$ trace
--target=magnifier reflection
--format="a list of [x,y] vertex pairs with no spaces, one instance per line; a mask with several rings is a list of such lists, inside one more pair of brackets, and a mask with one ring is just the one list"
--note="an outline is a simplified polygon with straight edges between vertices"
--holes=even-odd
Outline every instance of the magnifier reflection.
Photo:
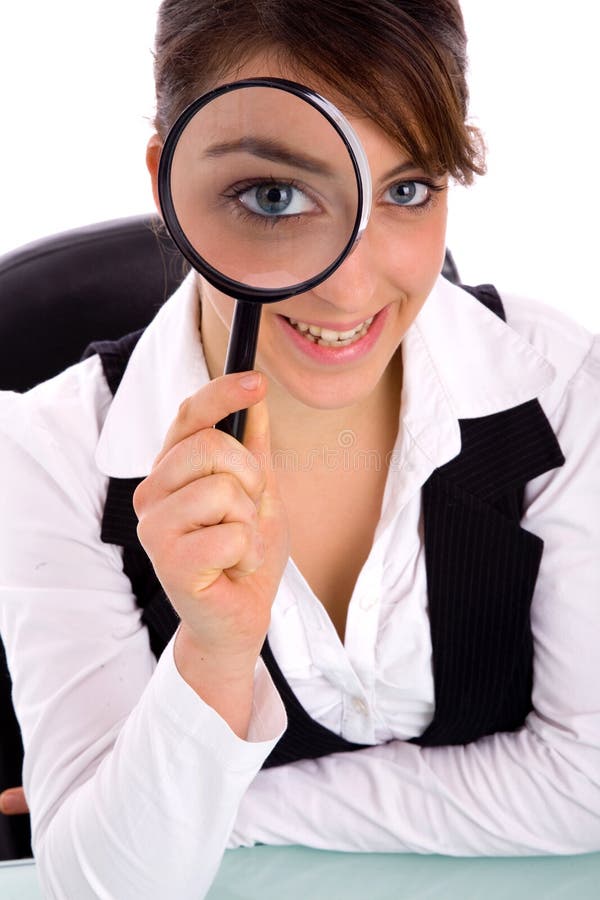
[[[244,371],[253,367],[262,303],[284,299],[309,290],[327,278],[349,253],[365,228],[370,206],[370,177],[363,149],[349,124],[332,104],[301,85],[280,79],[252,79],[228,84],[196,100],[177,120],[166,140],[159,168],[159,192],[164,221],[174,240],[193,267],[215,287],[237,300],[224,372]],[[217,425],[242,440],[245,415],[243,411]]]

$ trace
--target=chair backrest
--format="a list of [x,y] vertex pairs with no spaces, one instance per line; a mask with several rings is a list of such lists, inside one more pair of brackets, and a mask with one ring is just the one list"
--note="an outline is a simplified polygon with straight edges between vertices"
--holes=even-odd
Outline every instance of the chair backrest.
[[96,339],[113,339],[144,326],[183,279],[187,266],[156,216],[147,215],[111,221],[80,228],[37,241],[10,253],[0,259],[0,389],[24,391],[78,361],[87,344]]

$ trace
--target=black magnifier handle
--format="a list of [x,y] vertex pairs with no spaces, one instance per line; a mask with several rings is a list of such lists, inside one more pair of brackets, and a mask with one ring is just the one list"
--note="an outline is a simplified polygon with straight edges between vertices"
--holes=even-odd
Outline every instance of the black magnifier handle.
[[[262,303],[248,301],[244,301],[236,299],[224,371],[224,374],[253,370],[262,308]],[[232,413],[215,424],[215,428],[231,435],[241,442],[243,438],[247,410],[245,409]]]

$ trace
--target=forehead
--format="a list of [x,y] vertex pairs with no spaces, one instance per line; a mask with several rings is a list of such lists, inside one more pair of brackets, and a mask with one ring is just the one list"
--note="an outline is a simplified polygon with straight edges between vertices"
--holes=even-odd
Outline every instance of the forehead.
[[275,51],[265,51],[255,54],[245,61],[225,72],[215,83],[215,87],[234,81],[256,77],[282,78],[294,81],[309,88],[331,102],[341,111],[356,133],[368,157],[373,179],[376,180],[379,174],[397,166],[410,162],[407,153],[375,121],[363,112],[347,97],[341,94],[309,70],[290,61],[282,62]]

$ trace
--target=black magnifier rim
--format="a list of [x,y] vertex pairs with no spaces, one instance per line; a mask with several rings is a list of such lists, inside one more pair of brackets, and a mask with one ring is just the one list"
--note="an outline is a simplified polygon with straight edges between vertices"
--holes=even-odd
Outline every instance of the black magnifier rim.
[[[238,300],[265,303],[275,302],[309,290],[328,278],[342,263],[354,245],[362,218],[364,194],[361,173],[353,148],[337,122],[320,103],[321,99],[313,90],[296,82],[285,79],[270,77],[255,77],[228,83],[211,90],[195,100],[185,108],[169,131],[162,150],[159,164],[158,181],[159,200],[165,224],[177,247],[192,266],[220,291]],[[253,287],[229,278],[210,265],[192,246],[180,225],[173,202],[171,187],[171,173],[174,153],[182,133],[193,116],[206,105],[218,97],[246,87],[270,87],[288,92],[307,102],[325,117],[343,141],[351,160],[357,185],[358,201],[355,222],[347,243],[337,258],[318,274],[296,284],[277,289]]]

